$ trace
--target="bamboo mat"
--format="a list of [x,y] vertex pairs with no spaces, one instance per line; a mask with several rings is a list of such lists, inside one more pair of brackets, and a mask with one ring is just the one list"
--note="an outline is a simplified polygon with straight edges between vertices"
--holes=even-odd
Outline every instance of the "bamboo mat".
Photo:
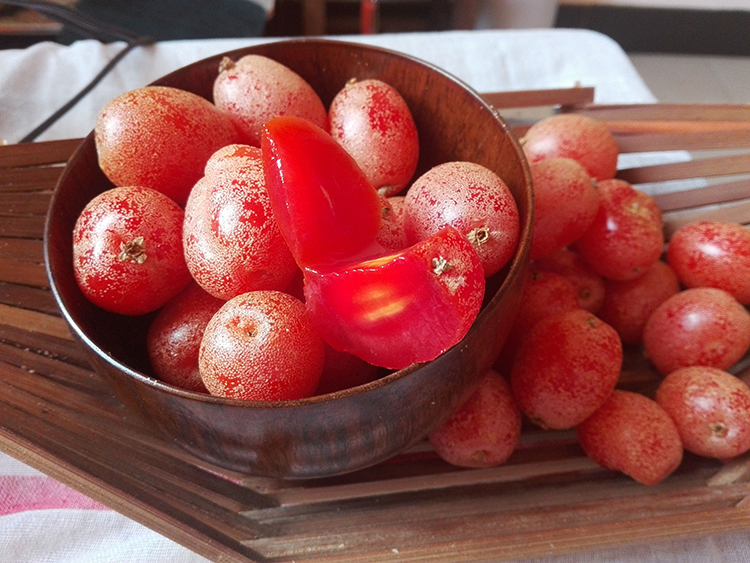
[[[42,258],[43,228],[48,200],[64,163],[79,141],[69,140],[0,147],[0,449],[210,559],[227,562],[362,562],[409,561],[454,563],[514,559],[750,528],[750,456],[725,463],[687,455],[678,471],[658,486],[644,487],[619,474],[600,469],[583,455],[572,432],[546,432],[528,428],[510,461],[501,467],[479,470],[454,468],[440,461],[425,442],[377,466],[348,475],[311,481],[284,481],[244,476],[208,465],[156,437],[144,422],[128,413],[92,369],[61,318],[48,287]],[[636,353],[630,353],[620,387],[643,390],[653,388],[658,379]],[[517,95],[487,94],[488,100],[498,108],[559,103],[559,92]],[[670,146],[685,148],[674,127],[656,131],[653,124],[620,131],[619,135],[670,135]],[[588,102],[591,94],[581,89],[570,103]],[[633,122],[633,115],[609,115],[606,121]],[[600,111],[586,103],[576,111]],[[658,111],[653,123],[665,121]],[[679,122],[694,115],[680,113]],[[641,174],[666,174],[658,169]]]

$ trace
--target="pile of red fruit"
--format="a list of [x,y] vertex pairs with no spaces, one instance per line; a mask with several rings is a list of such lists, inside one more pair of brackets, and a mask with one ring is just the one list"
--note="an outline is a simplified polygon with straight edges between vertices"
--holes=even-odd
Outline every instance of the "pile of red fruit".
[[431,360],[463,339],[483,304],[486,278],[502,270],[515,254],[520,234],[520,216],[510,189],[495,172],[472,162],[446,162],[415,178],[420,150],[418,132],[408,105],[394,88],[378,79],[352,80],[342,86],[327,110],[316,92],[294,71],[264,56],[248,55],[236,61],[224,59],[214,83],[213,104],[189,92],[167,87],[144,87],[115,98],[101,110],[94,134],[101,169],[116,187],[92,199],[79,217],[74,231],[74,272],[83,294],[100,307],[124,315],[154,314],[147,343],[153,370],[160,379],[186,389],[246,400],[298,399],[366,383],[392,370]]
[[[521,141],[530,164],[535,191],[535,216],[531,266],[512,333],[493,371],[485,376],[474,396],[429,437],[439,455],[458,466],[488,466],[505,462],[518,445],[524,419],[544,429],[573,429],[584,452],[603,467],[618,470],[645,484],[657,484],[679,467],[685,450],[700,455],[725,460],[750,450],[750,387],[728,371],[750,348],[750,315],[745,306],[750,303],[750,231],[738,224],[702,221],[680,228],[669,241],[666,254],[661,211],[652,197],[615,177],[618,155],[617,143],[603,124],[579,115],[563,114],[542,120],[530,128]],[[624,345],[643,352],[663,378],[653,397],[617,388],[622,368]]]
[[[146,87],[120,96],[103,108],[95,131],[100,168],[117,187],[97,196],[81,214],[74,232],[75,276],[84,295],[102,308],[125,315],[155,314],[147,342],[154,372],[166,382],[195,391],[248,400],[294,399],[339,390],[373,380],[389,370],[431,360],[462,339],[482,306],[486,277],[501,271],[515,253],[519,235],[519,214],[508,187],[494,172],[471,162],[444,162],[414,179],[420,143],[409,108],[396,90],[377,79],[346,83],[327,109],[304,79],[273,60],[251,54],[237,61],[224,60],[214,86],[214,103],[174,88]],[[750,450],[750,388],[728,371],[750,348],[750,233],[743,225],[702,222],[679,229],[665,250],[661,211],[652,197],[617,178],[618,145],[605,126],[587,117],[565,114],[547,118],[530,128],[522,140],[535,185],[535,212],[531,266],[512,333],[493,370],[481,379],[473,395],[429,437],[438,454],[452,464],[475,467],[502,464],[517,447],[524,420],[546,429],[574,429],[584,451],[596,462],[647,484],[657,484],[680,465],[684,450],[725,460]],[[664,378],[653,397],[618,389],[624,346],[640,347]]]

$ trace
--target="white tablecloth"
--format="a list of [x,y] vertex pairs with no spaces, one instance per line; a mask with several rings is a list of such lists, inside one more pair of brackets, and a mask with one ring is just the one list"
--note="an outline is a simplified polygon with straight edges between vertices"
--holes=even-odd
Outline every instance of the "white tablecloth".
[[[366,36],[345,38],[402,51],[442,67],[481,92],[567,87],[577,84],[595,87],[597,103],[653,102],[653,97],[619,46],[604,36],[590,31],[554,29],[454,32]],[[158,534],[64,486],[5,454],[0,453],[0,561],[19,563],[121,563],[153,561],[196,563],[206,560]],[[45,42],[23,50],[0,50],[0,138],[15,143],[85,85],[123,45],[103,45],[89,40],[67,47]],[[139,87],[175,69],[205,57],[262,41],[258,39],[169,42],[139,49],[129,54],[100,85],[38,140],[84,137],[93,127],[97,113],[105,102],[124,91]],[[536,560],[547,563],[567,563],[574,562],[745,563],[750,560],[750,541],[746,532]]]

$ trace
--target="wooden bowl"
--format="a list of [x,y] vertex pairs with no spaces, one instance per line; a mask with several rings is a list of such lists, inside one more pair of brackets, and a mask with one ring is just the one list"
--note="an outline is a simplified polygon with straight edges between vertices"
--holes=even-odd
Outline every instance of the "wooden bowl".
[[[518,143],[503,120],[474,91],[437,68],[398,53],[362,45],[315,39],[268,43],[223,54],[234,59],[252,53],[268,56],[295,70],[313,86],[327,105],[349,78],[380,78],[398,89],[413,111],[422,146],[418,174],[443,161],[466,160],[480,163],[497,172],[513,191],[522,219],[521,242],[510,265],[488,280],[486,304],[464,340],[433,361],[394,372],[372,383],[330,394],[295,401],[259,402],[224,399],[182,390],[159,381],[149,366],[145,346],[145,334],[154,314],[131,318],[105,312],[86,300],[75,282],[72,265],[72,233],[75,221],[88,200],[112,186],[98,167],[93,134],[89,135],[71,158],[52,197],[45,232],[45,257],[50,284],[61,310],[74,335],[88,351],[94,368],[111,386],[116,396],[129,408],[143,416],[156,431],[199,458],[223,468],[260,476],[295,478],[330,476],[363,468],[393,456],[422,439],[459,405],[480,375],[490,368],[507,336],[518,305],[520,291],[528,261],[532,216],[532,189],[528,167]],[[222,55],[216,55],[169,74],[155,83],[189,90],[209,99]]]

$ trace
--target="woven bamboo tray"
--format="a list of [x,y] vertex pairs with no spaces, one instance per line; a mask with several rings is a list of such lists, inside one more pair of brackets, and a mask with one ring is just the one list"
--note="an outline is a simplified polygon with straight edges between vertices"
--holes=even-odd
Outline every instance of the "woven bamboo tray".
[[[282,481],[249,477],[207,465],[158,438],[120,404],[91,368],[60,316],[48,287],[42,256],[42,235],[48,200],[63,165],[79,141],[71,140],[0,147],[0,449],[183,545],[215,561],[380,562],[384,561],[457,562],[498,561],[750,528],[750,455],[725,464],[687,454],[679,470],[658,486],[644,487],[621,475],[601,469],[584,456],[571,432],[548,432],[527,428],[519,447],[507,464],[497,468],[473,470],[452,467],[439,460],[426,442],[380,465],[350,475],[313,481]],[[638,184],[708,177],[699,187],[666,191],[657,198],[664,209],[667,234],[690,217],[717,217],[750,223],[750,187],[741,174],[750,173],[750,158],[740,150],[750,148],[750,109],[743,106],[593,106],[591,88],[566,90],[485,94],[487,100],[505,114],[520,134],[532,115],[555,108],[592,114],[608,122],[625,152],[686,150],[700,151],[700,159],[621,170],[620,175]],[[620,387],[650,393],[659,380],[635,349],[628,352]]]

